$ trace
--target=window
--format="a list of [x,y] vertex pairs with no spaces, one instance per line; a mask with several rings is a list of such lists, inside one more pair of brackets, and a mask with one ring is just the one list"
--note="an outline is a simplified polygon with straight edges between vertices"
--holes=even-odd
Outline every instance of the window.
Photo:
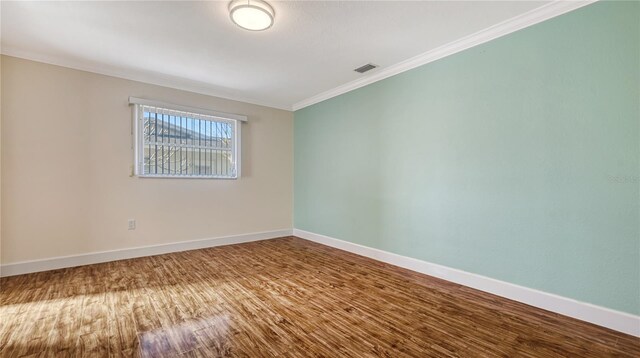
[[213,178],[234,179],[239,177],[240,169],[240,124],[246,117],[178,106],[134,98],[130,98],[130,103],[134,104],[135,162],[135,174],[142,177],[205,178]]

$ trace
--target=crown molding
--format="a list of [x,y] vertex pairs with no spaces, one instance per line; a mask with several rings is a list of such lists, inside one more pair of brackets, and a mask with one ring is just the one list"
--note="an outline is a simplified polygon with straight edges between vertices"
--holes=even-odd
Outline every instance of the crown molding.
[[398,63],[379,70],[364,77],[344,84],[298,102],[292,105],[261,100],[228,93],[215,88],[210,84],[161,74],[135,70],[128,70],[94,64],[88,64],[76,60],[20,50],[4,46],[0,50],[0,54],[104,75],[187,91],[241,102],[289,111],[295,111],[356,89],[440,59],[552,18],[593,3],[599,0],[557,0],[552,2],[439,47]]
[[14,48],[3,46],[0,52],[3,55],[49,64],[108,76],[150,84],[212,96],[220,98],[289,111],[291,111],[291,106],[278,103],[268,102],[231,94],[212,88],[211,84],[176,77],[162,74],[135,70],[118,69],[113,67],[96,64],[92,65],[79,61],[66,58],[19,50]]
[[295,111],[351,91],[398,74],[435,61],[462,51],[525,28],[596,2],[598,0],[557,0],[537,8],[454,41],[406,60],[382,69],[365,77],[349,82],[296,103],[291,107]]

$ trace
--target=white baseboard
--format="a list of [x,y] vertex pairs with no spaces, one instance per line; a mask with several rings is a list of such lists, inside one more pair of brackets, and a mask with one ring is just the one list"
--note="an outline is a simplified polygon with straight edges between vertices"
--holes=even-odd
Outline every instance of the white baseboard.
[[99,252],[6,264],[0,266],[0,277],[10,276],[125,259],[148,256],[263,240],[291,235],[350,252],[414,271],[443,279],[540,308],[622,332],[640,337],[640,317],[568,298],[509,283],[448,267],[325,236],[297,229],[285,229],[273,231],[220,237],[158,245]]
[[640,316],[630,314],[556,295],[475,274],[452,268],[372,248],[322,235],[293,228],[293,235],[305,239],[367,257],[407,269],[439,278],[523,303],[591,323],[624,333],[640,337]]
[[0,277],[11,276],[23,274],[92,264],[126,259],[170,253],[219,246],[263,240],[292,235],[292,229],[284,229],[280,230],[203,239],[150,246],[130,248],[59,257],[6,264],[0,266]]

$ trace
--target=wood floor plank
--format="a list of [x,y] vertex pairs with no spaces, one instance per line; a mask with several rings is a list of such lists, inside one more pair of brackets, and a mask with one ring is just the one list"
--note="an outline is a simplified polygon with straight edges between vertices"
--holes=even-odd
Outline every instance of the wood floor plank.
[[98,264],[0,279],[0,357],[38,356],[43,357],[432,357],[640,357],[640,339],[465,287],[294,237]]

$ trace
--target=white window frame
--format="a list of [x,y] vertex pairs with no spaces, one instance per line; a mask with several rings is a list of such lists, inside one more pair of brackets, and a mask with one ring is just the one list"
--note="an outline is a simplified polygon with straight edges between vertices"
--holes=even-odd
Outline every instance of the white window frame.
[[[134,158],[134,166],[133,175],[143,178],[170,178],[193,179],[230,179],[234,180],[240,178],[241,172],[241,124],[247,121],[247,116],[221,112],[205,109],[184,106],[157,101],[133,97],[129,97],[129,104],[133,106],[133,123],[132,130]],[[144,106],[154,107],[161,109],[184,112],[198,116],[203,116],[212,117],[216,120],[233,124],[232,156],[235,168],[235,175],[231,176],[201,175],[150,174],[144,174],[144,128],[142,111]]]

